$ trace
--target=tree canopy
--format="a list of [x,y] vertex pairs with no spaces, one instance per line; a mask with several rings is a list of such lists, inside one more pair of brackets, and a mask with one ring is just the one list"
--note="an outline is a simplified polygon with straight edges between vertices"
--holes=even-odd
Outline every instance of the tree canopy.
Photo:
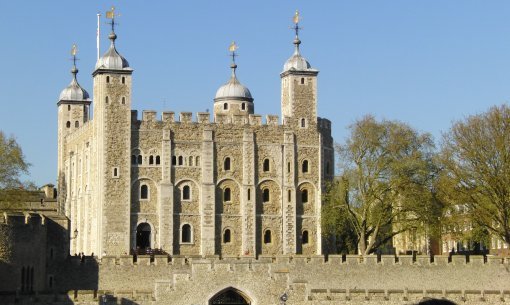
[[434,145],[430,135],[419,133],[404,123],[384,120],[379,123],[373,116],[366,116],[350,126],[350,135],[345,143],[336,147],[340,158],[342,171],[340,185],[344,189],[336,192],[339,196],[325,204],[323,217],[328,218],[332,214],[331,209],[338,209],[345,219],[341,220],[354,230],[359,254],[370,254],[392,239],[395,235],[413,228],[422,227],[438,217],[432,215],[437,213],[431,190],[435,168],[432,160]]
[[487,112],[469,117],[464,120],[455,122],[449,131],[445,133],[438,158],[441,169],[441,182],[439,186],[441,198],[457,211],[462,210],[463,214],[472,222],[475,227],[479,227],[498,237],[507,243],[510,243],[510,108],[507,104],[497,107],[492,107]]

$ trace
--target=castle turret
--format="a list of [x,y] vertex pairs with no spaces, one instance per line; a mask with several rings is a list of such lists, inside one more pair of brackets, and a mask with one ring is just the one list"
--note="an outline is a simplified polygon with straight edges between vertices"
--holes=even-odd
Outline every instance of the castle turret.
[[[74,44],[72,49],[73,63],[73,68],[70,70],[73,76],[71,82],[60,94],[59,99],[57,104],[58,108],[58,171],[57,173],[59,178],[58,187],[59,190],[64,190],[66,185],[62,185],[66,180],[64,176],[65,170],[64,158],[65,146],[65,137],[83,126],[89,119],[89,108],[91,103],[88,92],[79,85],[77,78],[78,70],[76,66],[76,58],[77,48]],[[69,211],[66,211],[65,198],[61,196],[59,203],[59,211],[68,215]]]
[[295,24],[294,28],[296,35],[293,43],[295,48],[293,55],[286,61],[283,71],[280,75],[281,77],[281,98],[282,118],[286,124],[292,124],[301,128],[307,128],[311,126],[316,126],[317,122],[317,76],[319,71],[312,68],[310,64],[300,53],[300,47],[301,41],[299,38],[299,15],[297,11],[293,19]]
[[237,55],[235,52],[237,47],[234,41],[230,46],[229,50],[231,51],[232,61],[231,67],[232,71],[231,77],[228,82],[219,88],[214,99],[214,114],[215,118],[218,114],[229,115],[246,115],[254,113],[254,105],[252,96],[248,88],[241,84],[237,78],[236,72],[237,66],[235,62],[235,58]]
[[97,61],[96,68],[93,73],[94,87],[94,125],[97,142],[96,158],[97,162],[97,188],[94,199],[97,205],[98,216],[97,225],[97,244],[94,252],[100,255],[119,255],[128,252],[130,248],[130,173],[131,127],[131,106],[132,70],[129,66],[128,61],[117,51],[115,43],[117,36],[115,32],[115,15],[113,9],[106,16],[111,19],[112,32],[108,35],[111,43],[107,52]]

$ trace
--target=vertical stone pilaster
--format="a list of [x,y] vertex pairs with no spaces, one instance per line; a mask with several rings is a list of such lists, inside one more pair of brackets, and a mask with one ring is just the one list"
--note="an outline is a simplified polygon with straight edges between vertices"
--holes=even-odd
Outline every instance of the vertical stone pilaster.
[[[287,131],[284,134],[284,143],[283,148],[284,152],[283,169],[283,188],[282,192],[283,212],[283,254],[294,254],[297,252],[296,233],[296,152],[295,136],[293,132]],[[288,194],[289,190],[291,193],[290,200],[289,202]]]
[[171,157],[172,148],[171,135],[171,131],[167,129],[163,130],[162,153],[161,159],[162,163],[162,181],[160,186],[159,203],[159,226],[160,224],[159,233],[159,244],[163,250],[170,254],[173,254],[173,216],[174,204],[173,199],[174,187],[172,183],[172,173],[171,166],[172,168]]
[[201,229],[201,235],[200,248],[201,255],[215,255],[215,192],[214,169],[215,164],[214,153],[213,130],[204,128],[203,132],[202,151],[202,189],[200,201]]
[[324,188],[324,174],[323,161],[324,157],[323,152],[323,137],[321,133],[319,133],[319,139],[318,162],[318,179],[319,179],[317,187],[317,193],[315,203],[316,201],[316,220],[317,234],[316,238],[317,242],[316,243],[317,247],[316,252],[317,255],[321,255],[323,253],[322,242],[321,220],[322,204],[322,191]]
[[[256,199],[255,176],[256,167],[255,158],[255,150],[254,135],[252,131],[248,129],[245,129],[243,135],[243,184],[241,196],[242,232],[242,250],[244,255],[256,255],[256,211],[255,207]],[[250,195],[248,200],[248,191]]]

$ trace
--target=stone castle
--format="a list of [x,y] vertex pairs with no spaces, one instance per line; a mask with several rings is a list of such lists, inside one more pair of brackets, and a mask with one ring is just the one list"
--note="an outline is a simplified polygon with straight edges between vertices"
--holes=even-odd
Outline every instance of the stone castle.
[[[71,253],[95,254],[99,256],[127,254],[134,250],[159,249],[169,254],[239,256],[245,255],[322,254],[320,222],[321,195],[326,182],[333,178],[334,156],[330,121],[317,117],[317,72],[300,53],[300,40],[296,34],[294,53],[287,61],[281,74],[281,122],[277,116],[268,115],[264,123],[260,115],[254,114],[254,100],[249,90],[238,81],[235,62],[231,64],[232,74],[228,82],[219,88],[214,99],[213,121],[208,113],[198,113],[194,121],[191,113],[180,113],[177,121],[173,112],[163,112],[160,121],[154,111],[143,111],[141,121],[131,107],[132,69],[116,48],[117,37],[112,27],[110,48],[97,62],[93,75],[93,117],[89,115],[92,101],[76,79],[77,69],[73,67],[73,81],[61,92],[58,104],[58,169],[61,211],[71,220],[71,231],[78,230],[78,237],[71,242]],[[231,45],[233,56],[235,60],[235,45]]]
[[474,256],[391,256],[326,255],[321,232],[321,197],[327,182],[333,180],[334,158],[330,121],[317,117],[317,70],[312,68],[300,52],[297,18],[294,52],[285,63],[281,78],[281,119],[269,114],[263,123],[262,116],[254,114],[254,100],[249,90],[239,82],[236,74],[235,45],[230,46],[233,56],[231,77],[216,93],[212,117],[209,113],[180,113],[177,121],[173,112],[163,112],[159,121],[155,111],[144,111],[140,121],[136,111],[131,110],[132,69],[116,48],[116,35],[112,28],[110,49],[98,60],[93,75],[93,100],[78,83],[76,66],[72,68],[73,79],[60,95],[58,102],[58,197],[50,185],[21,211],[6,211],[0,219],[0,304],[36,304],[211,305],[220,304],[243,305],[299,304],[414,304],[425,298],[445,298],[464,304],[502,304],[510,299],[510,258]]

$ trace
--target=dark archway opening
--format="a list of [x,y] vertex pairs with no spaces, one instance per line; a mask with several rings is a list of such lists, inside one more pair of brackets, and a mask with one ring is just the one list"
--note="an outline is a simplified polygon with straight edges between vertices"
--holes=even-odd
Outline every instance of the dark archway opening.
[[251,303],[252,302],[248,301],[246,297],[239,291],[233,288],[229,288],[227,289],[222,291],[217,294],[209,300],[209,305],[218,305],[222,304],[235,305],[250,305]]
[[137,249],[146,249],[151,247],[151,228],[149,224],[147,223],[142,223],[137,226],[136,237],[136,243]]

